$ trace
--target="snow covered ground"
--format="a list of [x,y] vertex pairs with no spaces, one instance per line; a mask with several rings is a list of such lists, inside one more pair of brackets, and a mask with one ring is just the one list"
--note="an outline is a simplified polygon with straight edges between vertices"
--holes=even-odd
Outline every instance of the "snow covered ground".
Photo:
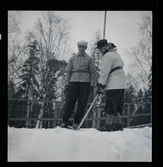
[[66,161],[111,161],[115,162],[120,161],[152,162],[152,127],[146,127],[138,129],[124,129],[124,131],[108,132],[100,132],[93,128],[89,129],[82,129],[79,131],[64,129],[57,127],[54,129],[28,129],[22,128],[18,129],[8,127],[8,162],[17,161]]

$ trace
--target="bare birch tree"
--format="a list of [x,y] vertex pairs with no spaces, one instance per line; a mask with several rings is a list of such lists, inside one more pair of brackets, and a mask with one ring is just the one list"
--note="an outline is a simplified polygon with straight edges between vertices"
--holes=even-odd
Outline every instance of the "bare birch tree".
[[[41,83],[40,86],[40,92],[42,96],[40,97],[44,99],[44,100],[48,100],[47,91],[50,84],[52,78],[48,77],[50,73],[49,69],[47,68],[47,64],[49,60],[61,58],[64,54],[66,54],[67,45],[67,41],[69,37],[69,31],[68,33],[69,27],[68,20],[65,19],[58,15],[53,11],[45,11],[43,12],[42,12],[40,17],[37,19],[36,26],[34,31],[29,33],[29,37],[31,37],[35,39],[37,39],[39,47],[40,53],[40,72],[38,75],[38,77]],[[43,107],[44,105],[43,102],[40,111],[39,117],[40,119],[43,115]],[[37,129],[40,125],[40,121],[37,121],[36,127]]]
[[65,53],[62,53],[65,51],[66,45],[69,36],[68,29],[69,31],[69,27],[68,20],[67,20],[63,18],[59,15],[55,14],[55,12],[51,11],[47,11],[49,12],[45,12],[41,13],[41,17],[37,19],[36,26],[37,35],[39,39],[39,43],[40,47],[42,62],[44,64],[50,59],[54,58],[58,58]]
[[8,30],[9,40],[11,41],[13,38],[14,37],[21,32],[20,29],[19,25],[20,27],[19,16],[22,14],[18,11],[8,11]]
[[23,43],[23,45],[20,41],[19,36],[21,32],[20,29],[20,24],[19,19],[21,15],[21,12],[17,11],[8,11],[8,81],[9,93],[9,97],[12,97],[12,87],[14,88],[15,84],[16,86],[16,81],[19,79],[18,74],[18,73],[22,66],[22,62],[20,58],[20,54],[21,56],[25,49],[26,42]]
[[152,67],[152,12],[144,12],[146,13],[142,13],[141,17],[142,17],[141,23],[139,25],[139,31],[140,37],[137,46],[133,47],[131,53],[127,51],[126,51],[128,55],[130,55],[134,60],[132,64],[131,62],[130,68],[129,70],[131,75],[129,76],[133,76],[134,73],[135,75],[135,76],[139,82],[139,85],[143,85],[144,87],[148,87],[149,85],[149,75],[151,71]]

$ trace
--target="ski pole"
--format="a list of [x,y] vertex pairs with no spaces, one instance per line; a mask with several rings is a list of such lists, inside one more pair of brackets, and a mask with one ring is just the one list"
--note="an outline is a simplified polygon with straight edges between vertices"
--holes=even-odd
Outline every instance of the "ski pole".
[[99,96],[99,95],[98,93],[95,97],[95,98],[92,103],[88,110],[87,111],[85,115],[79,125],[77,129],[78,130],[79,130],[85,119],[90,111],[96,100]]

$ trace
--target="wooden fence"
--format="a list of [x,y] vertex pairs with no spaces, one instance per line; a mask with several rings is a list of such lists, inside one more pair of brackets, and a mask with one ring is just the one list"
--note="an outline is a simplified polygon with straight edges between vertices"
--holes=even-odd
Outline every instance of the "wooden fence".
[[[124,110],[122,114],[122,118],[124,126],[129,128],[131,127],[131,123],[134,119],[138,117],[149,116],[150,118],[148,123],[144,125],[148,125],[151,126],[152,124],[152,103],[150,102],[147,103],[138,103],[140,104],[132,103],[125,103],[124,106]],[[43,103],[47,102],[55,104],[55,106],[53,118],[14,118],[8,117],[8,125],[10,121],[25,121],[27,122],[40,120],[41,121],[52,121],[53,123],[53,128],[60,124],[60,123],[62,120],[62,118],[57,116],[59,108],[61,101],[47,101],[37,100],[21,99],[17,99],[11,98],[13,99],[8,99],[8,101],[28,101],[39,102]],[[91,121],[91,122],[95,121],[96,123],[96,127],[94,128],[99,128],[102,121],[106,120],[106,119],[105,115],[104,117],[101,111],[101,107],[99,106],[96,112],[96,117],[93,118],[88,116],[84,122],[83,125],[84,126],[87,128],[92,127],[87,123]],[[134,113],[131,113],[131,106],[134,105],[138,106],[137,108],[141,107],[140,106],[144,107],[145,105],[149,105],[149,109],[148,113],[143,113],[137,114],[136,111],[136,109]],[[139,124],[140,125],[132,126],[135,127],[139,127],[144,126]],[[70,121],[73,121],[73,118],[70,118]],[[90,105],[90,103],[87,104]],[[127,112],[126,110],[127,108]],[[87,107],[88,109],[88,106]]]

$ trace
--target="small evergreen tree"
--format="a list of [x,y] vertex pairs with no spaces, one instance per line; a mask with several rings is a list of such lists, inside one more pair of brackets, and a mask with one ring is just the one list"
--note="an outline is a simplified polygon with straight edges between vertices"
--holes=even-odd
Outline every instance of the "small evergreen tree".
[[[134,105],[135,100],[136,92],[132,84],[126,89],[124,96],[124,102],[127,103],[133,103],[133,104],[129,104],[130,106],[130,114],[133,114],[135,111],[135,105]],[[127,107],[126,109],[127,105],[124,106],[124,110],[125,114],[124,112],[125,116],[127,113]]]
[[8,84],[8,98],[12,98],[12,97],[15,93],[15,85],[13,81],[14,80],[9,79]]
[[[147,107],[145,103],[144,104],[147,95],[145,91],[144,93],[141,88],[140,88],[138,92],[137,93],[137,97],[135,101],[137,105],[137,107],[135,111],[134,115],[140,114],[144,114],[145,113],[148,108],[149,110],[149,104]],[[134,117],[132,121],[132,125],[131,123],[132,126],[136,125],[140,125],[146,123],[148,118],[145,116],[137,116],[139,117]]]
[[148,89],[147,91],[145,88],[144,93],[144,113],[150,113],[151,111],[151,107],[152,107],[151,103],[150,99],[151,100],[150,94]]
[[140,88],[138,92],[137,91],[137,96],[135,102],[138,103],[139,103],[139,104],[144,102],[144,93],[141,88]]
[[135,101],[136,92],[132,84],[131,83],[127,89],[126,89],[124,97],[124,101],[127,103],[134,103]]
[[22,95],[22,98],[26,99],[30,98],[34,98],[37,97],[38,94],[39,84],[36,78],[36,75],[39,71],[39,64],[38,51],[36,47],[37,47],[37,41],[33,41],[35,42],[31,42],[27,47],[29,47],[29,57],[25,62],[22,69],[21,70],[22,76],[21,74],[20,78],[22,81],[23,82],[19,85],[18,92],[18,93]]
[[[128,114],[128,108],[129,106],[130,108],[130,114],[129,112],[130,116],[131,114],[132,116],[135,111],[135,104],[136,92],[132,84],[130,83],[128,83],[128,86],[125,92],[124,96],[124,100],[125,104],[124,105],[124,109],[123,114],[126,115]],[[127,125],[127,119],[124,119],[123,122],[125,128]],[[131,123],[132,119],[132,117],[130,120]]]
[[147,85],[149,85],[147,90],[148,94],[148,101],[151,102],[152,102],[152,67],[151,65],[150,73],[148,77],[149,84]]
[[[29,57],[25,62],[21,71],[22,75],[21,74],[20,78],[22,81],[22,82],[19,86],[17,94],[23,99],[36,99],[38,95],[39,84],[36,78],[36,74],[38,73],[39,69],[39,60],[38,55],[37,42],[35,39],[35,41],[30,43],[27,47],[29,48]],[[29,118],[30,114],[31,111],[32,113],[32,104],[29,100],[27,104],[26,108],[27,107],[26,111],[27,111],[26,117]],[[29,123],[28,121],[26,126],[29,127]]]

